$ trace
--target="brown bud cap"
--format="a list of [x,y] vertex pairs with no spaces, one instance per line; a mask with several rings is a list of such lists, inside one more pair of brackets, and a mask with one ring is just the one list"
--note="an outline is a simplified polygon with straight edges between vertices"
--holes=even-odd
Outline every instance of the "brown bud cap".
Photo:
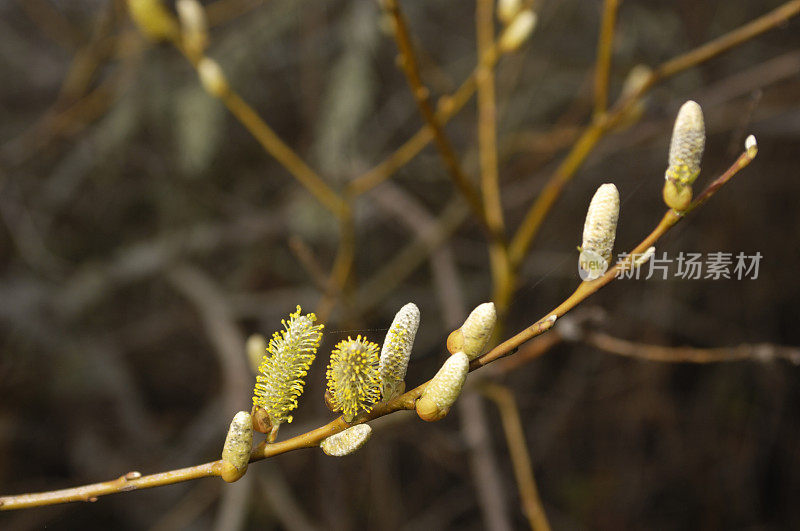
[[663,198],[667,206],[678,212],[686,210],[692,202],[692,189],[690,185],[684,186],[670,180],[666,180],[663,189]]
[[430,421],[437,420],[445,416],[460,394],[469,371],[469,360],[465,352],[457,352],[449,357],[434,377],[428,384],[416,404],[417,413],[423,420]]
[[490,339],[497,318],[495,304],[490,302],[481,304],[472,311],[460,328],[449,335],[447,341],[447,348],[450,353],[464,352],[471,361],[483,353]]

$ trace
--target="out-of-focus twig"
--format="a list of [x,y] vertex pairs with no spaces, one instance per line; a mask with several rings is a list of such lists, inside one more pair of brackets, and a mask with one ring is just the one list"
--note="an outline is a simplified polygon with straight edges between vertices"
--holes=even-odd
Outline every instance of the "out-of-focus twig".
[[525,435],[516,401],[511,391],[506,386],[485,382],[478,389],[497,405],[500,415],[522,503],[523,512],[527,518],[531,527],[535,531],[550,531],[550,526],[538,492],[533,471],[533,467],[527,445]]
[[[618,262],[601,277],[595,280],[582,282],[572,294],[555,308],[530,326],[471,362],[470,371],[476,370],[516,351],[519,346],[551,329],[557,319],[570,311],[597,291],[615,280],[620,272],[631,266],[633,257],[639,255],[652,246],[676,224],[685,218],[687,214],[703,204],[737,173],[755,158],[758,149],[752,144],[734,163],[730,168],[708,186],[689,207],[685,212],[679,214],[672,209],[667,212],[653,231],[629,253],[626,258]],[[144,488],[148,488],[201,478],[220,475],[222,460],[146,476],[132,472],[115,480],[60,490],[0,497],[0,511],[18,509],[76,501],[95,501],[98,496]],[[299,449],[316,447],[325,439],[351,426],[340,417],[324,425],[290,439],[273,443],[262,442],[251,451],[250,461],[254,462]],[[398,411],[414,409],[417,401],[422,395],[429,382],[420,385],[389,401],[376,404],[371,411],[356,418],[356,423],[365,423]]]
[[617,124],[634,103],[638,100],[656,83],[717,56],[746,41],[777,26],[800,13],[800,0],[793,0],[766,14],[706,44],[666,62],[656,68],[638,90],[619,100],[612,109],[595,117],[578,139],[566,157],[551,176],[534,202],[511,240],[510,247],[510,257],[512,266],[519,267],[547,215],[559,197],[565,185],[571,180],[603,135]]
[[589,332],[582,337],[582,341],[606,352],[622,356],[643,359],[651,361],[670,363],[710,363],[729,362],[747,360],[765,362],[781,359],[786,360],[796,365],[800,364],[800,347],[785,346],[766,343],[754,344],[745,344],[729,347],[707,348],[700,348],[684,346],[678,347],[671,347],[625,340],[600,332]]
[[604,0],[602,18],[597,47],[597,56],[595,68],[594,103],[594,115],[600,115],[606,111],[608,97],[609,81],[609,77],[613,48],[614,34],[616,18],[620,0]]
[[384,0],[385,9],[392,16],[394,33],[400,55],[399,60],[419,109],[433,135],[433,139],[454,183],[467,202],[474,214],[486,227],[491,233],[492,229],[489,223],[479,194],[462,169],[452,145],[447,137],[441,124],[437,118],[430,101],[429,91],[422,81],[420,76],[416,58],[404,15],[401,11],[398,0]]
[[[487,64],[480,64],[477,74],[478,139],[482,198],[486,219],[490,232],[489,253],[493,287],[493,300],[501,316],[505,313],[512,293],[510,264],[504,236],[504,224],[499,182],[497,142],[497,114],[494,73],[493,68]],[[478,57],[482,57],[491,49],[494,39],[494,19],[493,0],[478,0],[476,10],[476,31],[478,50]]]

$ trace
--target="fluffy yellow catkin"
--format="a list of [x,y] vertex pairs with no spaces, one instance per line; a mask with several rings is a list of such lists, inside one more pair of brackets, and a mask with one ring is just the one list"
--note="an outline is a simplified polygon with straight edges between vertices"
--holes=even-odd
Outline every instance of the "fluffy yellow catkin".
[[702,108],[695,102],[690,100],[683,104],[679,111],[674,125],[669,152],[668,167],[665,173],[665,183],[663,191],[663,197],[666,205],[678,211],[685,210],[690,204],[692,197],[691,186],[698,176],[705,143],[705,129]]
[[465,352],[457,352],[449,357],[434,377],[426,387],[421,397],[416,403],[416,410],[419,417],[426,421],[435,421],[444,417],[460,394],[469,371],[469,360]]
[[529,37],[535,28],[537,20],[536,14],[531,10],[526,10],[518,12],[499,37],[498,44],[500,50],[507,53],[514,51],[520,47]]
[[464,352],[470,361],[483,354],[496,322],[497,315],[494,303],[490,302],[477,306],[470,314],[460,328],[454,331],[448,336],[447,343],[448,351],[452,354],[459,352]]
[[253,438],[253,431],[251,415],[244,411],[240,411],[232,418],[222,452],[222,463],[221,478],[227,482],[232,482],[241,478],[245,473],[247,469],[251,451]]
[[619,192],[614,184],[603,184],[596,191],[589,205],[584,225],[580,259],[580,267],[587,275],[585,280],[594,280],[604,273],[611,259],[612,255],[619,213]]
[[382,390],[382,399],[387,401],[403,393],[405,388],[404,381],[411,352],[420,321],[420,313],[418,307],[413,303],[408,303],[397,312],[386,336],[381,349],[379,368]]
[[262,358],[254,390],[253,403],[256,408],[263,408],[267,413],[272,430],[268,440],[273,441],[280,423],[293,421],[289,413],[297,407],[297,400],[302,393],[305,384],[304,379],[315,357],[322,335],[323,325],[313,325],[317,317],[312,313],[301,316],[301,307],[297,306],[296,312],[290,315],[288,321],[282,320],[284,330],[274,333],[267,348],[267,352]]
[[327,379],[328,403],[333,411],[342,412],[345,422],[351,422],[360,412],[369,412],[374,404],[380,399],[381,380],[378,368],[379,364],[378,345],[358,335],[356,339],[349,338],[338,343],[332,352],[329,365],[326,373]]
[[157,42],[177,39],[180,32],[177,22],[170,12],[166,9],[161,0],[127,0],[128,8],[132,19],[142,34],[152,40]]
[[198,0],[177,0],[176,5],[176,9],[180,23],[184,47],[190,56],[197,57],[203,54],[208,44],[208,25],[204,9]]
[[325,439],[319,444],[324,453],[330,456],[340,457],[351,454],[361,448],[370,438],[372,431],[371,427],[367,424],[360,424],[351,427],[341,432],[331,436]]

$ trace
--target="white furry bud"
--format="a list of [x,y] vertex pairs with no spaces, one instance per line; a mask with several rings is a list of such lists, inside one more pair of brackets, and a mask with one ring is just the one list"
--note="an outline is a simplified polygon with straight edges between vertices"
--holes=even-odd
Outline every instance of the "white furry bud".
[[497,14],[498,18],[503,24],[507,24],[511,23],[522,8],[522,0],[498,0],[497,7]]
[[381,379],[383,400],[390,400],[403,392],[405,385],[404,381],[411,352],[420,320],[420,313],[418,307],[413,303],[408,303],[398,311],[386,335],[381,351],[379,368]]
[[619,213],[619,192],[614,184],[603,184],[597,190],[590,203],[585,220],[579,266],[586,275],[586,280],[594,280],[606,271],[612,255]]
[[358,424],[325,439],[319,444],[324,453],[330,456],[340,457],[351,454],[362,447],[370,438],[372,431],[371,427],[367,424]]
[[197,64],[197,71],[201,82],[205,90],[210,94],[218,98],[222,97],[228,92],[229,88],[226,78],[221,68],[217,62],[204,56]]
[[221,477],[227,482],[232,482],[241,478],[244,474],[248,466],[251,451],[253,436],[252,418],[250,413],[243,411],[239,411],[234,417],[231,422],[222,452],[222,468]]
[[204,52],[208,43],[208,26],[204,9],[198,0],[177,0],[176,4],[176,8],[181,26],[184,46],[189,54],[193,56],[201,56]]
[[483,353],[490,339],[497,317],[495,304],[490,302],[481,304],[473,310],[459,329],[451,333],[447,340],[447,348],[450,353],[463,352],[468,356],[469,360],[473,360]]
[[416,405],[417,414],[424,420],[429,421],[435,421],[445,416],[460,394],[469,371],[469,360],[465,352],[457,352],[449,357],[434,377],[426,387]]
[[536,14],[531,10],[520,11],[507,26],[499,38],[498,45],[501,51],[506,52],[512,52],[519,48],[529,37],[535,28],[537,20]]

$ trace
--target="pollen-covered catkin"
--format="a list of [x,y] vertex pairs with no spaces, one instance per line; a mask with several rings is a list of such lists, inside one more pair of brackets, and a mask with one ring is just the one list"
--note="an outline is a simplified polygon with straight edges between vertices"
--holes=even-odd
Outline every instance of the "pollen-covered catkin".
[[614,184],[603,184],[598,188],[589,205],[584,225],[580,259],[580,267],[587,275],[585,280],[593,280],[599,277],[607,268],[612,256],[614,242],[619,213],[619,192]]
[[325,439],[319,444],[324,453],[330,456],[340,457],[351,454],[361,448],[370,438],[372,431],[371,427],[367,424],[358,424]]
[[469,371],[469,360],[465,352],[457,352],[449,357],[434,377],[426,387],[416,405],[416,410],[419,417],[426,421],[433,421],[438,420],[445,416],[460,394]]
[[143,35],[156,42],[170,40],[176,40],[180,32],[177,21],[163,4],[161,0],[127,0],[128,8],[132,19]]
[[448,336],[447,343],[448,351],[453,354],[457,352],[464,352],[470,360],[475,359],[483,353],[489,341],[497,319],[496,309],[494,303],[488,302],[479,305],[473,310],[459,329],[454,331]]
[[382,399],[388,401],[404,392],[405,385],[404,381],[411,352],[420,321],[420,313],[418,307],[413,303],[408,303],[397,312],[386,336],[381,349],[379,368],[382,390]]
[[666,205],[678,211],[685,210],[690,204],[692,197],[691,186],[698,176],[705,143],[705,128],[702,110],[699,104],[690,100],[683,104],[679,111],[674,125],[669,152],[668,167],[665,173],[665,182],[663,195]]
[[222,452],[222,463],[221,478],[227,482],[232,482],[238,480],[245,474],[249,461],[253,438],[253,431],[251,415],[244,411],[240,411],[233,418],[230,424],[229,428]]
[[262,408],[267,412],[272,430],[269,436],[270,442],[274,440],[281,423],[293,421],[290,412],[298,406],[297,400],[304,390],[304,379],[315,357],[322,335],[323,325],[313,325],[317,317],[312,313],[301,316],[301,307],[297,306],[296,312],[290,315],[288,321],[282,320],[284,331],[274,333],[267,348],[267,352],[262,358],[254,390],[253,403],[257,408]]
[[356,339],[348,338],[338,343],[332,352],[329,365],[326,373],[327,379],[327,400],[331,409],[342,413],[345,421],[350,423],[360,413],[370,411],[372,407],[380,398],[380,383],[378,345],[358,335]]

